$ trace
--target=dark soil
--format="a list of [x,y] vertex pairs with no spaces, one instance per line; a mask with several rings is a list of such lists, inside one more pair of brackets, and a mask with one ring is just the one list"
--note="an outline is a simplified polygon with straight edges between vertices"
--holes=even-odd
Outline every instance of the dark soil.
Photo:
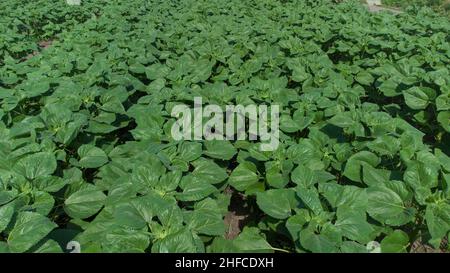
[[229,187],[225,191],[226,194],[230,194],[231,197],[228,214],[225,216],[224,221],[227,228],[225,235],[225,239],[233,239],[239,235],[245,225],[249,222],[250,218],[251,210],[247,202],[246,196],[240,193]]
[[38,45],[40,50],[36,51],[33,52],[27,55],[24,59],[25,60],[27,60],[41,53],[39,52],[48,48],[52,45],[53,41],[54,40],[44,40],[39,42],[38,41]]
[[423,242],[419,239],[415,241],[412,245],[410,252],[413,253],[449,253],[448,248],[448,238],[444,238],[441,244],[440,249],[436,249],[434,248],[430,245]]

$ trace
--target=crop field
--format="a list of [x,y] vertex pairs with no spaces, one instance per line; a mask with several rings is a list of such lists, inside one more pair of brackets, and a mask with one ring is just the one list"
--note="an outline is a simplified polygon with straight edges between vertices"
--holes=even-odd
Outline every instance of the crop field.
[[[70,6],[63,0],[0,0],[0,252],[139,252],[156,253],[179,252],[280,252],[284,253],[393,252],[449,252],[450,208],[450,20],[430,9],[411,9],[399,14],[371,12],[358,1],[306,0],[83,0],[81,6]],[[245,130],[242,139],[176,139],[172,133],[178,119],[172,114],[178,105],[196,107],[195,98],[201,97],[203,105],[279,106],[279,144],[272,150],[261,149],[263,142]]]
[[383,0],[383,4],[386,5],[390,6],[406,8],[406,9],[412,7],[413,9],[419,7],[428,7],[440,13],[445,15],[450,16],[450,0]]

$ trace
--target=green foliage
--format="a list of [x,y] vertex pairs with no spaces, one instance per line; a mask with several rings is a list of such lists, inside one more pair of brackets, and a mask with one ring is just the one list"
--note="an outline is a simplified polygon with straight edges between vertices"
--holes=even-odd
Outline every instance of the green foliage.
[[448,16],[450,15],[449,10],[450,12],[450,1],[446,0],[383,0],[382,2],[384,6],[385,5],[399,7],[407,9],[411,9],[412,7],[412,10],[425,7],[427,8],[431,8],[436,11]]
[[[79,241],[82,252],[309,252],[369,252],[368,244],[378,240],[383,252],[406,252],[418,237],[438,249],[450,230],[450,64],[449,21],[427,10],[406,14],[371,13],[354,1],[337,4],[325,0],[279,1],[270,0],[104,1],[84,1],[80,7],[67,6],[64,2],[10,0],[0,3],[0,219],[0,252],[60,252],[66,249],[67,239]],[[202,96],[204,104],[279,104],[281,109],[280,148],[272,152],[260,152],[256,141],[174,141],[169,130],[176,119],[169,115],[176,104],[192,105],[195,96]],[[237,195],[252,219],[234,239],[228,239],[225,218]],[[39,40],[56,39],[52,46],[31,58],[23,58],[36,50]],[[230,187],[235,196],[230,200]]]

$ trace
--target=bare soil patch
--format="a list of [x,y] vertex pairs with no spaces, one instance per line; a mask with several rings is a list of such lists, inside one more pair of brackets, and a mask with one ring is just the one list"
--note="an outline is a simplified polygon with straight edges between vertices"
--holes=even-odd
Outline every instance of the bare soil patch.
[[251,210],[247,203],[246,196],[238,192],[231,188],[227,188],[225,191],[226,193],[231,195],[229,210],[228,214],[226,215],[224,219],[227,230],[225,236],[226,239],[233,239],[239,235],[245,225],[249,222]]

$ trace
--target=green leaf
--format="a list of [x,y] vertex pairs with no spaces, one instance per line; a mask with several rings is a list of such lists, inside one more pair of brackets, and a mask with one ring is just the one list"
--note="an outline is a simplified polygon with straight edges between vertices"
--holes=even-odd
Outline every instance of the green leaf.
[[307,188],[300,184],[296,187],[296,192],[304,204],[316,214],[320,214],[323,210],[319,195],[316,188],[312,187],[311,188]]
[[352,241],[346,241],[342,243],[341,248],[341,252],[344,253],[367,253],[369,252],[366,246],[360,244]]
[[436,100],[436,109],[439,111],[450,111],[450,93],[446,93],[448,94],[443,94],[437,97]]
[[93,145],[87,144],[88,145],[83,145],[78,149],[78,153],[80,157],[79,163],[81,167],[86,168],[97,168],[102,166],[108,162],[108,158],[105,152],[101,149]]
[[374,82],[374,78],[373,77],[369,72],[363,71],[359,73],[358,73],[356,77],[356,81],[360,83],[361,84],[366,85],[370,85]]
[[150,83],[146,90],[148,94],[149,93],[150,94],[161,91],[165,86],[166,81],[163,79],[160,78],[155,80],[151,83]]
[[234,239],[233,243],[235,247],[239,250],[238,252],[261,253],[272,253],[273,249],[264,237],[261,236],[259,229],[251,227],[245,227],[238,237]]
[[[145,227],[147,223],[144,217],[138,207],[136,207],[136,202],[134,199],[132,202],[119,204],[115,207],[114,216],[116,223],[120,224],[120,225],[138,229]],[[152,213],[151,207],[149,207],[148,212]]]
[[287,164],[283,166],[278,162],[277,162],[270,161],[265,163],[266,173],[266,178],[267,182],[271,187],[278,188],[284,188],[289,182],[290,181],[289,176],[289,172],[292,167],[292,163],[290,162]]
[[167,74],[170,70],[170,68],[162,64],[156,63],[146,67],[145,72],[146,75],[148,79],[153,80],[161,79],[167,75]]
[[13,202],[0,207],[0,232],[2,232],[7,227],[11,220],[15,211]]
[[212,199],[208,198],[204,200],[195,204],[194,209],[191,215],[188,222],[188,226],[200,234],[215,236],[221,236],[225,234],[225,225],[217,203]]
[[337,211],[337,220],[335,226],[339,228],[342,232],[342,235],[348,238],[348,239],[356,241],[362,244],[366,244],[370,241],[374,239],[374,228],[368,223],[366,219],[366,215],[365,211],[359,211],[346,206],[340,206]]
[[196,244],[195,239],[191,231],[187,228],[184,228],[177,232],[172,233],[157,241],[153,244],[152,248],[152,252],[159,253],[194,253],[198,252]]
[[280,128],[283,132],[290,133],[294,133],[300,130],[300,128],[297,122],[292,119],[291,116],[287,115],[282,115],[280,118]]
[[336,248],[335,243],[325,236],[320,234],[316,234],[309,228],[302,230],[299,235],[300,240],[300,244],[306,249],[314,253],[331,253],[338,252]]
[[363,169],[362,167],[363,173],[363,180],[365,184],[370,186],[373,185],[377,185],[388,182],[390,178],[391,172],[387,170],[379,169],[377,169],[368,164],[363,164]]
[[[438,239],[439,243],[444,236],[450,232],[450,205],[446,203],[441,203],[437,204],[433,203],[426,206],[425,219],[426,223],[429,231],[433,239]],[[436,242],[437,247],[440,245]]]
[[192,174],[198,179],[208,183],[215,184],[222,182],[227,179],[228,175],[225,169],[216,164],[214,161],[202,158],[201,158],[191,163],[195,168]]
[[437,119],[439,123],[442,127],[443,128],[448,132],[450,132],[450,111],[443,111],[438,114]]
[[64,209],[68,215],[74,218],[78,218],[83,219],[87,218],[97,213],[103,206],[106,198],[105,194],[101,191],[96,189],[88,188],[77,191],[67,198],[64,203]]
[[63,252],[60,245],[55,241],[50,239],[46,241],[35,250],[32,252],[37,253],[63,253]]
[[370,152],[366,151],[361,151],[351,156],[346,163],[343,175],[345,176],[353,181],[358,182],[362,182],[362,175],[363,167],[366,163],[370,166],[375,167],[380,163],[380,159],[374,154]]
[[294,169],[291,175],[292,181],[298,185],[302,185],[307,188],[314,185],[317,181],[315,180],[317,179],[314,172],[309,168],[302,165],[299,165],[298,167]]
[[222,237],[215,237],[213,241],[209,247],[208,248],[208,252],[211,253],[239,253],[240,250],[236,247],[233,240],[228,240]]
[[402,94],[397,90],[397,89],[399,85],[396,81],[392,79],[389,79],[385,81],[378,87],[381,92],[387,97],[394,97]]
[[239,165],[239,166],[234,169],[230,176],[228,180],[228,183],[235,188],[240,191],[244,191],[251,186],[255,184],[259,181],[259,177],[257,173],[256,172],[256,167],[253,163],[249,162],[244,162],[240,164]]
[[415,110],[420,110],[425,109],[428,105],[430,100],[426,93],[419,87],[413,87],[403,92],[406,104],[412,109]]
[[224,140],[213,140],[209,141],[206,141],[205,144],[206,149],[205,154],[206,155],[210,157],[222,160],[229,160],[235,155],[237,151],[235,147],[228,141]]
[[409,165],[408,168],[405,172],[404,177],[405,182],[407,182],[411,187],[415,188],[424,187],[431,188],[437,186],[438,182],[438,172],[433,166],[423,163],[415,162]]
[[319,192],[325,197],[332,207],[349,206],[347,207],[362,209],[366,210],[367,204],[367,197],[366,190],[355,186],[351,186],[347,185],[343,186],[333,182],[327,183],[319,184]]
[[29,205],[29,209],[35,212],[37,212],[41,214],[41,215],[45,215],[49,214],[51,210],[52,210],[55,203],[53,196],[46,192],[38,191],[37,191],[33,193],[33,204]]
[[409,244],[409,239],[408,235],[404,232],[400,230],[395,230],[381,241],[381,251],[384,253],[405,253],[407,248]]
[[202,144],[197,142],[183,142],[179,147],[178,153],[179,153],[178,157],[183,160],[187,162],[190,162],[195,160],[199,158],[202,154]]
[[12,252],[24,252],[28,250],[42,239],[52,230],[58,226],[52,222],[46,217],[38,213],[30,212],[23,212],[19,214],[18,219],[8,237],[8,243],[9,247]]
[[349,112],[342,112],[344,113],[339,113],[328,120],[329,123],[338,127],[345,128],[351,127],[351,126],[355,124],[355,121],[351,115],[351,113]]
[[307,222],[308,220],[304,213],[302,214],[297,214],[290,217],[288,219],[286,222],[286,227],[294,241],[297,241],[299,237],[299,233],[303,228]]
[[415,213],[416,213],[415,209],[406,207],[403,202],[401,198],[398,194],[386,187],[382,186],[374,186],[367,189],[368,200],[368,204],[367,211],[369,215],[380,222],[395,226],[400,226],[405,224],[414,220]]
[[445,171],[450,172],[450,157],[448,156],[439,149],[437,147],[435,150],[435,154],[441,165]]
[[57,192],[63,188],[68,182],[68,181],[60,177],[54,176],[43,176],[35,179],[33,182],[37,189],[48,192]]
[[150,239],[147,233],[142,231],[137,230],[121,229],[115,229],[115,230],[106,234],[105,239],[102,243],[103,251],[105,252],[118,253],[116,252],[127,253],[144,253],[148,247],[150,243]]
[[53,173],[56,169],[57,165],[56,159],[54,155],[50,153],[46,152],[41,152],[34,154],[30,155],[23,158],[16,163],[15,168],[16,172],[22,175],[31,180],[49,175]]
[[23,91],[25,96],[29,98],[37,97],[38,96],[46,92],[50,89],[50,85],[48,80],[41,80],[43,79],[40,80],[32,83],[28,82],[24,85],[24,87]]
[[2,241],[0,241],[0,253],[9,253],[11,252],[7,243]]
[[[17,195],[18,194],[17,191],[13,190],[7,191],[8,190],[4,190],[0,191],[0,205],[6,204],[7,203],[13,200]],[[0,181],[0,185],[2,184]]]
[[295,191],[288,189],[270,189],[272,190],[267,190],[263,192],[256,193],[256,201],[259,208],[268,215],[277,219],[283,219],[288,218],[291,214],[291,203],[290,199],[295,198]]
[[211,184],[200,179],[198,179],[192,176],[186,176],[182,178],[182,180],[179,186],[183,189],[182,193],[177,193],[177,199],[181,201],[195,201],[200,200],[204,198],[217,191],[217,188],[212,185]]

